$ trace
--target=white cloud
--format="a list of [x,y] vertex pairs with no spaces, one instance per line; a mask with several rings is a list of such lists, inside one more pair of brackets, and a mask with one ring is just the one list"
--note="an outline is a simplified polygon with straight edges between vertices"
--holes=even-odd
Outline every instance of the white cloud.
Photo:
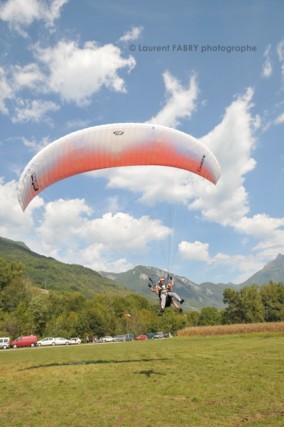
[[221,123],[211,132],[202,139],[215,153],[221,165],[222,175],[216,187],[206,187],[202,180],[196,180],[196,191],[201,195],[200,186],[204,187],[203,197],[199,197],[190,204],[191,208],[200,210],[204,218],[232,228],[236,231],[261,242],[261,246],[256,243],[254,249],[255,256],[262,260],[271,259],[284,250],[283,239],[283,218],[272,218],[264,214],[259,214],[249,218],[249,207],[248,194],[245,188],[245,175],[255,167],[256,163],[252,156],[255,145],[254,131],[259,125],[259,119],[251,114],[253,91],[249,88],[245,95],[239,97],[229,106]]
[[126,92],[125,80],[119,75],[120,71],[125,70],[130,72],[135,65],[134,57],[123,58],[120,49],[111,44],[99,46],[94,42],[86,42],[81,49],[75,42],[60,41],[55,47],[43,48],[38,45],[32,46],[36,62],[23,65],[15,65],[5,70],[0,67],[0,113],[9,114],[7,103],[8,99],[13,101],[9,107],[13,123],[19,122],[38,121],[43,119],[47,120],[48,113],[56,111],[60,108],[55,102],[44,99],[27,99],[19,96],[21,92],[28,90],[32,91],[33,96],[40,94],[46,96],[51,93],[56,93],[62,100],[82,106],[90,103],[93,95],[104,87],[117,92]]
[[20,123],[33,121],[34,122],[38,122],[42,120],[48,120],[46,117],[47,113],[57,111],[60,107],[53,102],[42,100],[35,100],[22,99],[18,98],[17,101],[12,120],[13,123]]
[[3,178],[0,177],[0,236],[18,240],[20,238],[25,238],[22,236],[27,236],[32,229],[34,224],[33,214],[35,209],[42,205],[42,200],[38,197],[34,205],[28,210],[26,215],[23,215],[19,204],[17,198],[17,183],[14,181],[5,182]]
[[92,96],[104,86],[111,90],[118,92],[126,92],[124,80],[118,74],[119,70],[125,69],[131,71],[135,65],[134,57],[122,58],[120,49],[111,44],[99,46],[93,41],[86,42],[82,49],[73,41],[61,41],[54,47],[46,48],[42,48],[38,45],[34,48],[34,52],[37,59],[48,68],[49,72],[47,84],[50,90],[60,95],[63,100],[76,103],[80,105],[88,104]]
[[162,241],[171,233],[170,229],[162,224],[159,220],[152,219],[147,216],[136,218],[126,213],[121,212],[104,214],[101,218],[94,218],[92,209],[81,198],[72,200],[58,200],[46,204],[41,224],[36,230],[40,236],[41,246],[37,248],[40,253],[45,253],[66,262],[74,262],[97,269],[105,269],[107,265],[108,270],[117,271],[113,268],[121,269],[130,264],[126,257],[134,252],[146,252],[151,241]]
[[62,7],[70,1],[68,0],[51,0],[50,2],[50,6],[46,8],[43,14],[43,19],[46,23],[49,26],[53,26],[55,21],[60,18],[61,11]]
[[91,174],[94,178],[105,177],[108,181],[107,188],[120,189],[124,189],[140,195],[139,199],[141,203],[145,203],[149,205],[154,205],[161,202],[176,203],[185,204],[188,200],[194,196],[191,179],[190,175],[185,171],[172,168],[168,168],[157,166],[138,166],[126,168],[116,168],[108,170],[97,171]]
[[100,243],[98,244],[94,244],[89,246],[81,252],[81,257],[84,263],[96,271],[116,272],[116,273],[128,271],[134,267],[132,263],[131,263],[125,258],[112,259],[114,257],[109,256],[107,251],[104,245]]
[[80,231],[80,235],[87,241],[99,241],[106,244],[110,248],[114,250],[119,250],[122,246],[125,251],[144,251],[147,247],[148,243],[154,240],[158,241],[164,239],[171,232],[169,228],[165,226],[158,220],[151,219],[147,216],[143,216],[139,218],[135,218],[128,214],[122,212],[118,212],[114,214],[110,213],[103,214],[102,218],[95,219],[90,222],[85,222],[84,225]]
[[183,87],[181,84],[170,72],[166,71],[163,75],[165,86],[167,99],[165,105],[157,115],[149,120],[149,122],[176,128],[182,119],[189,119],[196,108],[196,101],[198,93],[198,87],[195,74],[192,76],[189,81],[188,87]]
[[28,3],[24,0],[9,0],[0,6],[0,19],[9,23],[11,27],[13,27],[18,30],[23,26],[27,26],[31,24],[34,20],[39,18],[40,14],[40,2],[37,0],[30,0]]
[[20,139],[20,140],[23,145],[28,148],[33,152],[37,152],[41,150],[43,148],[50,143],[50,141],[47,137],[42,139],[43,140],[38,141],[33,138],[29,139],[28,139],[24,137]]
[[264,259],[272,259],[279,253],[284,253],[284,217],[280,218],[272,218],[265,214],[257,214],[250,218],[246,217],[242,218],[236,225],[236,230],[254,238],[257,242],[254,247],[254,252],[260,256]]
[[275,120],[274,123],[278,125],[279,124],[280,124],[284,123],[284,113],[280,114]]
[[23,66],[16,65],[12,69],[12,77],[14,90],[21,90],[25,88],[32,89],[34,91],[38,91],[41,87],[41,91],[46,78],[39,68],[38,64],[33,63]]
[[11,29],[13,29],[26,38],[27,34],[24,29],[31,25],[35,21],[43,21],[46,26],[51,27],[54,25],[54,21],[60,17],[60,11],[64,4],[68,2],[68,0],[29,0],[28,2],[25,0],[8,0],[0,6],[0,19],[8,23]]
[[124,34],[119,40],[119,41],[127,43],[125,42],[128,42],[133,41],[137,39],[141,36],[143,29],[142,25],[137,27],[132,27],[132,29]]
[[282,77],[284,77],[284,39],[282,39],[278,44],[276,49],[278,58],[280,63],[281,63],[281,67]]
[[279,61],[282,62],[284,62],[284,39],[282,40],[278,43],[278,44],[276,49]]
[[202,243],[199,241],[191,242],[183,241],[179,243],[178,247],[180,255],[185,259],[189,260],[207,262],[209,261],[209,255],[208,251],[209,245],[208,243]]
[[272,66],[270,58],[270,55],[271,45],[268,45],[266,49],[265,48],[264,57],[264,62],[262,70],[262,76],[266,78],[269,78],[272,74]]
[[80,199],[76,199],[72,200],[59,200],[52,202],[46,204],[41,226],[37,229],[45,245],[51,247],[63,247],[62,242],[67,242],[69,238],[72,238],[82,226],[86,215],[89,216],[92,212],[91,208],[87,206],[84,200]]
[[246,280],[256,272],[260,270],[267,261],[267,258],[259,256],[255,256],[255,254],[241,255],[230,255],[219,253],[210,259],[210,269],[216,269],[220,271],[224,270],[226,275],[221,275],[224,281],[230,274],[235,278],[233,283],[241,283]]
[[228,107],[220,124],[215,127],[212,131],[201,139],[213,152],[216,156],[221,166],[222,175],[216,187],[210,186],[202,180],[196,178],[194,182],[196,194],[200,195],[190,205],[190,209],[199,209],[205,218],[219,223],[223,225],[232,225],[248,213],[249,209],[248,204],[248,195],[244,186],[244,178],[247,173],[254,169],[256,163],[252,156],[252,152],[255,146],[254,130],[259,126],[259,118],[252,115],[251,110],[253,106],[251,102],[253,94],[252,89],[248,89],[244,95],[240,96]]
[[5,105],[6,100],[14,98],[13,97],[13,91],[6,77],[5,71],[1,66],[0,68],[0,112],[4,114],[8,114],[8,110],[6,104]]
[[[270,257],[267,258],[264,253],[257,257],[254,253],[246,255],[242,255],[238,254],[234,255],[225,254],[220,252],[214,255],[210,255],[209,250],[209,244],[197,241],[193,242],[181,241],[178,248],[180,256],[187,261],[195,263],[199,262],[204,265],[204,272],[206,269],[206,275],[210,275],[215,270],[214,276],[221,281],[228,281],[228,276],[233,275],[235,283],[241,283],[245,281],[257,271],[260,270]],[[221,273],[224,269],[225,275]]]
[[253,236],[257,236],[261,240],[265,240],[271,237],[274,231],[279,228],[284,227],[284,218],[272,218],[265,214],[257,214],[250,218],[245,217],[240,220],[237,224],[237,229],[247,234]]

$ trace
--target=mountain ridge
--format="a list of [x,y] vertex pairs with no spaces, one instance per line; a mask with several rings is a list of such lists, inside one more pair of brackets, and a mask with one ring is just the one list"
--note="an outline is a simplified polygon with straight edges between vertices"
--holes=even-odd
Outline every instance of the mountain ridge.
[[[50,257],[44,256],[30,250],[24,242],[14,241],[0,236],[0,256],[9,261],[21,261],[25,266],[24,276],[38,287],[49,290],[82,292],[87,298],[99,293],[125,295],[131,293],[137,293],[151,299],[157,298],[155,294],[149,291],[148,285],[150,276],[155,283],[162,276],[166,277],[168,273],[163,270],[155,267],[141,265],[122,273],[100,272],[75,264],[67,264]],[[262,285],[270,281],[279,282],[284,282],[284,255],[278,253],[278,256],[244,282],[240,284],[226,283],[220,283],[216,284],[209,282],[198,284],[183,276],[172,274],[175,279],[175,291],[185,300],[184,308],[198,310],[207,306],[212,306],[218,308],[223,308],[223,293],[225,289],[230,288],[238,290],[245,286],[255,284]]]

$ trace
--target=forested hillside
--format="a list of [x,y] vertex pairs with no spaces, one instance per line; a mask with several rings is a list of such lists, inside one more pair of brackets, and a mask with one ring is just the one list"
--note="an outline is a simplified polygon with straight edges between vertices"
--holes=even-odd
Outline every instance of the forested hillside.
[[213,325],[241,323],[270,322],[284,321],[284,285],[280,283],[269,283],[260,287],[255,285],[243,288],[239,291],[229,288],[225,290],[223,295],[226,308],[220,311],[215,307],[203,307],[200,311],[190,310],[182,312],[176,310],[171,307],[167,308],[162,316],[158,316],[160,305],[157,297],[155,302],[151,302],[146,298],[136,293],[129,293],[122,296],[104,293],[88,298],[80,292],[55,291],[42,289],[34,286],[32,282],[23,276],[24,264],[19,262],[10,262],[0,257],[0,336],[9,336],[13,338],[22,335],[36,334],[40,337],[47,336],[62,336],[66,337],[77,336],[82,337],[91,336],[115,335],[130,332],[136,335],[150,331],[155,332],[159,330],[174,334],[179,330],[188,326]]
[[11,240],[0,237],[0,256],[9,261],[16,262],[22,262],[24,267],[22,276],[32,281],[33,285],[43,289],[63,291],[79,291],[87,297],[91,297],[98,293],[102,294],[107,293],[122,295],[129,293],[128,289],[120,284],[116,283],[112,280],[103,277],[98,273],[93,270],[77,265],[71,265],[60,262],[50,257],[42,256],[32,251],[22,242],[15,242]]

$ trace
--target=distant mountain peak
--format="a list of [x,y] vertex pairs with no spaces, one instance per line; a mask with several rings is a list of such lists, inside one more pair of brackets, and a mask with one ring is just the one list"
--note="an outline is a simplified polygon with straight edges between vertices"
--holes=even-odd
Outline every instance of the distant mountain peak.
[[[29,249],[25,243],[0,237],[0,257],[12,261],[21,261],[25,266],[25,277],[29,278],[36,286],[43,288],[47,283],[49,290],[70,291],[78,291],[89,297],[97,293],[113,293],[123,295],[131,291],[154,299],[158,297],[148,289],[149,277],[155,282],[161,277],[166,277],[168,272],[155,267],[139,265],[128,271],[122,273],[106,272],[97,272],[89,268],[78,265],[70,265],[36,253]],[[208,282],[197,284],[185,277],[170,273],[175,279],[175,291],[185,300],[184,309],[199,309],[210,306],[220,308],[224,307],[223,296],[224,289],[230,288],[237,289],[254,284],[262,285],[271,282],[284,283],[284,255],[279,253],[276,258],[268,263],[260,270],[243,283],[236,285],[229,283],[220,283],[216,284]]]
[[267,263],[261,270],[257,272],[244,282],[240,285],[244,286],[252,284],[257,284],[262,285],[271,281],[278,283],[284,282],[284,255],[279,253],[275,259]]

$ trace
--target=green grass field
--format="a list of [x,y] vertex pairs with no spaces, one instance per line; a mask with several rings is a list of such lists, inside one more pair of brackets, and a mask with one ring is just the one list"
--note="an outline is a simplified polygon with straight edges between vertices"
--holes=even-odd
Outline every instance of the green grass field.
[[198,427],[259,426],[284,426],[284,333],[264,333],[260,334],[201,337],[186,337],[138,342],[95,344],[67,347],[1,350],[0,355],[1,382],[0,405],[0,427],[60,427],[64,426],[77,427],[85,426],[134,427],[138,426],[159,427],[182,426]]

